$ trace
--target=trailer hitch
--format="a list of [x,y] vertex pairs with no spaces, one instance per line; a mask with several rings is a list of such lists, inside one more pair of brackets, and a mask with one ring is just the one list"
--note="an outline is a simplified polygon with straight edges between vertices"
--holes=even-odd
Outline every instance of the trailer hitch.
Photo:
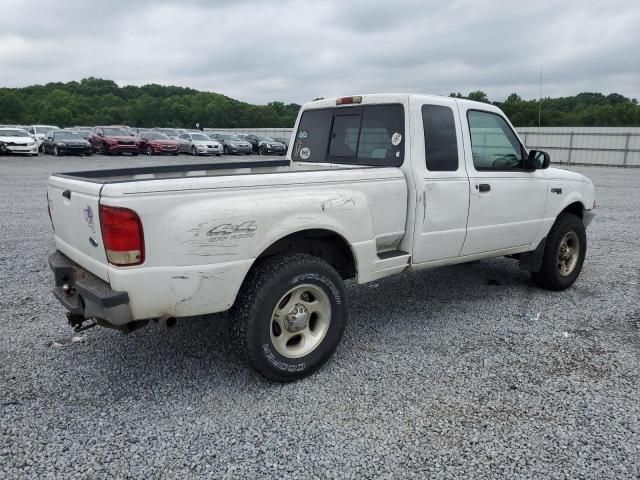
[[68,322],[76,333],[82,332],[97,326],[97,324],[95,321],[91,323],[84,325],[82,324],[87,320],[81,315],[75,314],[68,312],[66,314]]

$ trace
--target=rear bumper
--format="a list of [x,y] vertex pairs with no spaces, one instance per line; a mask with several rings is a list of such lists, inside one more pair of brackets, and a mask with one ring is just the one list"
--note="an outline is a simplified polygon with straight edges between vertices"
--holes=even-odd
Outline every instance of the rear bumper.
[[58,300],[71,314],[78,315],[86,319],[95,319],[104,321],[114,326],[120,326],[125,325],[133,321],[129,304],[129,298],[126,292],[113,291],[108,284],[73,262],[60,252],[57,251],[49,256],[49,265],[54,274],[55,282],[54,295]]

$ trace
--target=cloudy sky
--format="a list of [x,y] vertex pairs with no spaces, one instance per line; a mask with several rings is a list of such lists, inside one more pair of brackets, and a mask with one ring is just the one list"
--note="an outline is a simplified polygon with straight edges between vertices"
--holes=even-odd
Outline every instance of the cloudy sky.
[[442,94],[483,89],[492,100],[501,100],[514,91],[526,98],[537,98],[540,67],[545,96],[572,95],[583,91],[614,92],[640,99],[640,1],[536,0],[482,0],[468,1],[446,0],[293,0],[289,1],[233,0],[0,0],[0,86],[14,87],[58,81],[78,80],[90,76],[112,79],[121,84],[170,84],[217,92],[249,102],[265,103],[271,100],[300,103],[314,98],[356,93],[405,91]]

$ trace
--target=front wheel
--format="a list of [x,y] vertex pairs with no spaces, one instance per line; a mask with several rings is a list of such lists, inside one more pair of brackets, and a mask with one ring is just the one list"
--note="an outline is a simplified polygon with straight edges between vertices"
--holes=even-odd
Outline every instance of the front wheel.
[[558,217],[547,238],[540,271],[532,272],[532,277],[536,284],[545,289],[558,291],[568,288],[575,282],[581,271],[586,253],[587,245],[586,232],[581,219],[572,213],[565,213]]
[[346,325],[347,313],[343,282],[336,270],[324,260],[305,254],[270,257],[257,264],[248,275],[230,313],[230,324],[235,345],[242,356],[249,361],[255,370],[268,379],[279,382],[290,382],[307,376],[322,366],[331,356],[339,344]]
[[198,155],[197,150],[195,146],[194,145],[191,149],[191,154],[192,156],[196,156]]
[[147,146],[145,150],[145,154],[149,156],[153,155],[153,151],[151,146]]
[[57,146],[54,145],[53,150],[53,155],[56,156],[60,156],[60,152]]

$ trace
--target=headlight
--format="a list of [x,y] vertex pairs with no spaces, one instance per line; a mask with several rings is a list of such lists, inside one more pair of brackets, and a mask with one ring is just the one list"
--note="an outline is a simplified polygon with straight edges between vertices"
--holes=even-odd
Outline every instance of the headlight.
[[66,143],[62,142],[59,142],[55,144],[59,147],[66,147]]
[[201,149],[205,149],[205,145],[200,144],[196,146],[198,147],[196,148]]
[[29,144],[28,142],[28,146],[32,147],[38,144],[36,143],[38,142],[32,141]]

